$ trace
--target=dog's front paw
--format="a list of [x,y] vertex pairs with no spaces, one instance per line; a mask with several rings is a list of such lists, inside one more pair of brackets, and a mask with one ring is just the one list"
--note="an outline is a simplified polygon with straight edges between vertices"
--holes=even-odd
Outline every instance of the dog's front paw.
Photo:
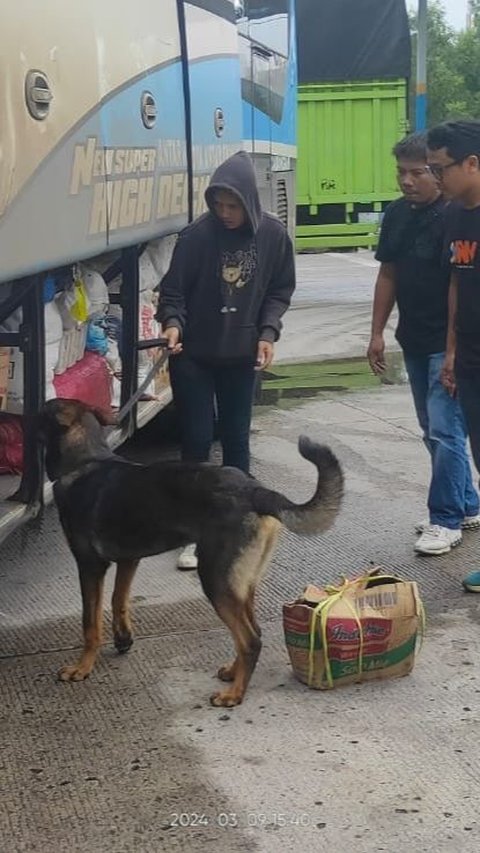
[[227,690],[225,691],[217,692],[211,695],[210,700],[211,704],[216,707],[233,707],[240,704],[242,702],[243,696],[231,690]]
[[58,673],[58,679],[65,682],[70,681],[76,682],[84,680],[89,676],[93,666],[84,665],[81,661],[77,664],[63,666]]
[[133,639],[131,633],[126,630],[124,631],[119,631],[115,632],[114,637],[114,641],[115,647],[119,654],[124,654],[129,651],[129,650],[133,644]]

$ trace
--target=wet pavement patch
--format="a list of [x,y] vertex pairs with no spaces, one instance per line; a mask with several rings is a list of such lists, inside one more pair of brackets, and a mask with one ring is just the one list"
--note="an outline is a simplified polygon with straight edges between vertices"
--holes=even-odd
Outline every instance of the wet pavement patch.
[[323,392],[344,392],[375,388],[383,384],[395,385],[405,384],[406,378],[401,353],[392,353],[388,358],[386,373],[381,380],[372,373],[366,359],[361,358],[275,365],[263,374],[261,386],[257,392],[256,401],[257,405],[271,405],[283,400],[313,397]]

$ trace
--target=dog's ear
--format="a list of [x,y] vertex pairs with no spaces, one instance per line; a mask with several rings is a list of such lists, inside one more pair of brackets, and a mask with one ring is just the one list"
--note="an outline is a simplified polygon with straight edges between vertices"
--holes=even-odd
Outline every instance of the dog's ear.
[[94,415],[99,423],[103,426],[118,426],[118,420],[115,414],[96,407],[91,407],[90,410]]
[[82,403],[75,400],[57,399],[58,406],[55,407],[54,417],[59,425],[68,429],[76,422],[80,420],[87,407]]
[[68,429],[77,421],[81,419],[87,408],[82,402],[65,398],[54,398],[47,401],[44,405],[39,415],[39,427],[44,430],[55,428]]
[[111,412],[107,412],[98,407],[91,406],[81,401],[67,398],[54,398],[46,403],[40,417],[47,424],[55,424],[63,430],[68,430],[75,424],[82,421],[83,416],[87,413],[91,413],[102,426],[118,425],[117,418]]

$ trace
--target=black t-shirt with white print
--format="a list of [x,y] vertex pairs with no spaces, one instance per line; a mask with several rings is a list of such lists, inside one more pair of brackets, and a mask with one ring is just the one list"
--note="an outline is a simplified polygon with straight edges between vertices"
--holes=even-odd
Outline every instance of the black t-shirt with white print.
[[466,209],[453,202],[449,207],[446,224],[445,259],[449,266],[456,274],[458,285],[457,328],[457,348],[456,357],[457,367],[469,369],[480,369],[480,206],[470,209]]

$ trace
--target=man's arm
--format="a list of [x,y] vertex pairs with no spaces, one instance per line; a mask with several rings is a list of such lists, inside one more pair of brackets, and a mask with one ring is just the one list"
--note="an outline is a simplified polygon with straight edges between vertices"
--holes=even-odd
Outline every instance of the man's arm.
[[185,234],[180,234],[176,243],[169,268],[159,285],[159,301],[155,318],[161,323],[163,336],[168,340],[168,348],[171,354],[176,354],[182,350],[181,341],[186,320],[186,301],[185,296],[191,282],[194,266],[194,262],[191,244],[192,242],[191,235]]
[[382,373],[385,369],[385,345],[383,333],[396,299],[395,274],[395,267],[393,263],[382,262],[376,281],[373,304],[371,337],[367,353],[367,357],[373,372],[377,374]]
[[274,354],[274,344],[279,338],[282,327],[281,318],[290,305],[292,295],[296,284],[293,246],[286,229],[282,237],[273,274],[269,283],[261,309],[258,323],[259,327],[259,338],[256,367],[259,370],[264,369],[271,364]]
[[277,254],[276,262],[269,282],[268,282],[258,321],[258,325],[260,332],[260,339],[273,343],[277,341],[280,335],[282,327],[281,318],[290,305],[292,295],[295,289],[296,280],[295,275],[295,263],[292,243],[286,230],[282,229],[283,233]]
[[441,378],[445,387],[452,396],[455,394],[456,386],[454,368],[455,361],[456,343],[457,308],[458,302],[458,277],[456,272],[452,272],[450,279],[450,283],[448,297],[448,320],[446,350],[445,358],[441,374]]

